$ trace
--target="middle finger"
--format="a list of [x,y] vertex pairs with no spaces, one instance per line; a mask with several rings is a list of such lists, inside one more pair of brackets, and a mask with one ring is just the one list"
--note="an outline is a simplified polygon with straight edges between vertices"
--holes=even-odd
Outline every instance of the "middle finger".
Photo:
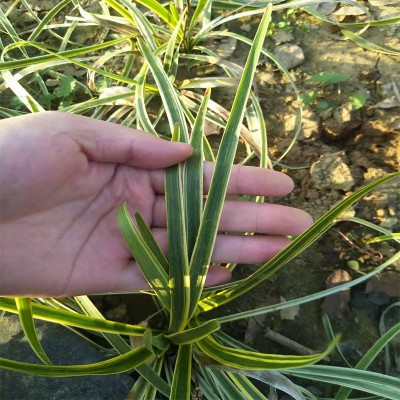
[[[307,212],[294,208],[275,204],[240,201],[225,201],[219,227],[219,231],[226,232],[252,232],[261,234],[278,235],[299,235],[311,225],[313,221],[311,217]],[[153,227],[166,228],[166,217],[165,198],[159,195],[156,199],[153,211]]]

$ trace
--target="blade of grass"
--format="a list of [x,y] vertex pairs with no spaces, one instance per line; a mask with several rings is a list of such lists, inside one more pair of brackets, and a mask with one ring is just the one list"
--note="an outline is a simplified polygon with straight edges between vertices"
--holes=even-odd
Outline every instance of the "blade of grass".
[[253,309],[249,311],[245,311],[218,318],[217,319],[221,324],[245,318],[253,317],[259,315],[277,311],[296,306],[328,296],[359,284],[366,281],[381,272],[390,265],[400,258],[400,252],[398,252],[388,260],[369,273],[356,279],[333,288],[328,289],[300,298],[268,306]]
[[165,335],[164,337],[169,340],[173,343],[179,345],[188,344],[196,342],[201,339],[207,336],[211,333],[216,331],[220,329],[220,324],[214,319],[201,324],[195,328],[185,329],[185,331],[172,334]]
[[225,373],[215,370],[210,369],[208,372],[211,376],[214,382],[214,387],[217,387],[222,399],[226,399],[227,400],[231,399],[240,400],[246,400],[245,395],[241,391],[228,377]]
[[390,48],[383,47],[371,42],[352,32],[347,30],[342,30],[342,33],[345,37],[353,42],[359,46],[367,50],[384,54],[395,56],[399,56],[400,54],[400,50],[388,49]]
[[245,350],[231,348],[220,344],[210,336],[208,336],[197,343],[198,347],[207,355],[214,360],[231,367],[247,370],[273,370],[303,367],[317,362],[324,358],[331,352],[335,345],[335,342],[332,342],[324,353],[302,356],[292,356],[276,354],[266,354]]
[[180,345],[179,348],[176,362],[174,372],[171,391],[170,399],[175,400],[190,400],[191,396],[191,381],[192,359],[192,344],[187,344],[185,345]]
[[384,235],[372,238],[367,240],[366,242],[367,244],[376,243],[389,240],[396,240],[400,239],[400,233],[392,233],[390,234]]
[[96,375],[117,374],[128,371],[145,362],[154,355],[142,345],[141,347],[119,356],[99,363],[83,365],[59,366],[51,365],[53,366],[31,364],[0,358],[0,365],[5,369],[14,371],[27,373],[35,375],[51,377],[68,377],[77,376]]
[[203,289],[208,268],[216,237],[223,204],[239,138],[239,133],[247,100],[251,89],[254,74],[263,43],[271,18],[271,6],[268,6],[256,34],[253,45],[249,54],[232,108],[230,117],[227,123],[225,132],[222,138],[210,187],[202,218],[198,236],[191,260],[191,300],[190,311],[191,315],[195,311]]
[[231,372],[226,373],[229,377],[240,390],[244,395],[246,399],[257,400],[268,400],[252,383],[246,376],[235,374]]
[[130,35],[119,38],[107,42],[66,51],[57,54],[57,56],[48,49],[44,47],[41,43],[22,41],[6,46],[2,54],[2,60],[3,60],[5,55],[10,51],[20,47],[29,46],[37,47],[39,49],[50,54],[47,54],[23,59],[8,61],[3,61],[0,63],[0,70],[12,70],[18,68],[29,67],[35,64],[39,64],[45,62],[52,61],[58,58],[63,59],[70,59],[74,57],[77,57],[102,50],[133,38],[136,35]]
[[[222,370],[228,372],[232,372],[236,374],[242,374],[246,376],[257,380],[286,393],[296,400],[304,400],[304,397],[301,393],[298,387],[282,374],[276,371],[269,371],[243,370],[227,366],[216,362],[210,359],[203,361],[210,368]],[[220,341],[238,349],[254,351],[253,349],[239,341],[234,339],[220,330],[216,335],[216,336]],[[202,360],[198,360],[202,363]],[[204,357],[208,357],[204,355]]]
[[205,94],[194,123],[190,143],[193,148],[193,155],[185,162],[184,167],[183,183],[184,183],[186,223],[188,254],[190,257],[194,248],[200,225],[203,205],[203,130],[208,102],[212,91],[208,90]]
[[138,232],[129,214],[126,203],[122,203],[117,210],[117,221],[123,236],[129,248],[140,268],[148,283],[155,292],[164,306],[169,310],[171,306],[170,301],[170,296],[168,288],[168,277],[165,271]]
[[398,400],[399,386],[400,380],[397,378],[373,372],[359,370],[342,367],[336,367],[319,365],[317,366],[309,366],[296,370],[285,371],[285,373],[289,373],[290,375],[310,380],[324,382],[330,384],[339,385],[339,387],[346,387],[358,390],[379,396],[386,399]]
[[[182,179],[182,168],[181,164],[176,164],[166,169],[165,178],[165,196],[166,206],[169,264],[170,264],[169,277],[169,285],[171,293],[171,311],[169,331],[173,333],[183,330],[187,323],[188,319],[190,299],[190,276],[188,256],[185,210],[184,209],[184,197]],[[179,141],[179,125],[177,124],[172,135],[172,141]]]
[[154,0],[137,0],[137,2],[143,5],[148,8],[152,11],[159,17],[167,23],[173,30],[176,25],[177,21],[177,19],[171,14],[173,13],[168,12],[166,7],[165,7],[158,2]]
[[381,184],[398,176],[400,176],[400,172],[396,172],[385,176],[365,186],[338,204],[330,211],[324,215],[302,234],[295,239],[283,250],[262,266],[255,272],[243,280],[237,285],[230,289],[217,293],[206,298],[199,303],[198,312],[204,312],[210,310],[228,302],[248,291],[266,279],[303,251],[310,245],[320,236],[329,229],[342,212],[361,198],[366,194]]
[[177,123],[180,129],[181,141],[188,143],[189,140],[187,128],[183,112],[179,104],[178,97],[174,88],[163,68],[160,59],[155,56],[144,41],[139,38],[138,41],[139,47],[143,56],[148,64],[159,89],[160,96],[162,97],[164,107],[165,107],[170,127],[171,132],[173,131],[176,123]]
[[64,8],[70,3],[73,1],[71,0],[63,0],[57,4],[48,12],[47,12],[45,16],[35,28],[34,30],[28,38],[27,41],[35,41],[37,37],[41,34],[44,29],[55,16]]
[[[98,319],[68,311],[55,309],[54,307],[50,307],[34,303],[32,303],[32,314],[34,318],[80,328],[96,331],[130,335],[137,336],[142,336],[149,328],[105,320]],[[18,311],[15,303],[15,299],[0,297],[0,309],[3,310],[14,313],[18,313]]]
[[[367,352],[357,364],[354,368],[360,370],[366,370],[368,367],[377,356],[380,351],[382,351],[387,344],[398,335],[400,334],[400,323],[398,323],[390,329],[380,338],[377,341]],[[335,396],[335,400],[346,400],[351,392],[351,388],[345,388],[341,387]],[[399,385],[400,384],[400,380],[398,380]]]
[[196,25],[200,20],[205,11],[208,7],[211,2],[210,0],[199,0],[197,3],[196,8],[190,20],[189,26],[187,30],[187,35],[189,36],[191,32],[192,32]]
[[16,305],[19,315],[20,320],[25,336],[29,343],[32,349],[39,358],[41,360],[48,365],[52,365],[52,364],[41,345],[37,335],[32,314],[31,299],[27,298],[15,298]]
[[135,213],[136,221],[142,237],[145,242],[158,261],[165,271],[167,274],[169,270],[169,263],[154,237],[150,229],[144,220],[139,213]]

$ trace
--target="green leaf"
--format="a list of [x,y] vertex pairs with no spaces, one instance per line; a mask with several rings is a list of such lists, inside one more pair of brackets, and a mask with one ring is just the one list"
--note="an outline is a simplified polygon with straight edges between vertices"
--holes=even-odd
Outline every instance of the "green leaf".
[[168,12],[166,8],[158,2],[154,0],[137,0],[138,3],[142,4],[148,8],[152,11],[168,24],[171,28],[174,28],[177,22],[177,21],[173,16],[172,14]]
[[39,24],[35,27],[33,31],[28,38],[27,41],[33,41],[41,34],[44,29],[57,14],[65,7],[74,0],[63,0],[57,4],[48,12],[46,14]]
[[168,41],[164,57],[164,69],[167,75],[169,75],[174,78],[177,76],[175,74],[171,74],[174,57],[175,47],[179,48],[181,40],[177,40],[178,35],[181,30],[182,25],[187,15],[182,14],[179,20]]
[[310,80],[312,82],[331,84],[335,84],[343,82],[349,79],[349,75],[345,73],[336,73],[327,71],[324,71],[312,76]]
[[318,381],[358,390],[379,396],[381,398],[385,398],[394,400],[398,400],[400,379],[373,372],[359,370],[342,367],[337,367],[317,365],[318,366],[308,366],[300,369],[284,371],[291,375],[305,379],[309,379],[314,381]]
[[[165,193],[167,224],[167,228],[169,251],[169,262],[170,266],[169,275],[169,285],[171,293],[171,311],[169,331],[173,333],[183,330],[188,321],[190,298],[190,277],[186,231],[186,227],[182,181],[181,164],[176,164],[166,169],[165,178]],[[179,126],[177,123],[172,138],[173,141],[179,141]]]
[[[153,365],[151,366],[144,363],[135,369],[139,372],[139,367],[143,368],[140,371],[141,376],[135,383],[131,390],[126,397],[125,400],[137,400],[141,399],[146,400],[154,400],[157,390],[161,393],[168,397],[172,388],[160,377],[163,363],[165,358],[162,357],[156,357],[153,362]],[[143,367],[147,367],[144,371]]]
[[[304,400],[304,397],[298,387],[281,373],[269,370],[246,370],[234,368],[212,361],[208,360],[204,363],[210,368],[221,370],[227,372],[232,372],[235,374],[242,374],[250,378],[255,379],[268,385],[276,389],[283,391],[296,400]],[[220,341],[238,349],[247,350],[253,350],[253,349],[239,341],[234,339],[220,330],[216,335]]]
[[5,70],[10,70],[18,68],[29,67],[36,64],[40,64],[45,62],[52,61],[58,58],[70,60],[69,59],[82,56],[86,54],[99,51],[126,41],[135,36],[134,34],[106,42],[90,46],[87,46],[76,49],[70,50],[56,54],[50,51],[41,44],[36,42],[22,41],[6,46],[3,52],[3,56],[9,51],[25,46],[33,46],[49,54],[29,58],[3,62],[0,63],[0,71]]
[[239,138],[239,133],[244,113],[247,100],[251,89],[253,78],[257,65],[258,59],[271,17],[271,5],[269,5],[266,10],[255,37],[254,42],[249,54],[232,108],[229,120],[226,125],[226,129],[222,138],[210,187],[202,218],[198,236],[191,260],[191,314],[195,311],[203,289],[216,237],[224,200]]
[[182,109],[179,102],[178,97],[174,88],[162,66],[160,59],[155,56],[151,50],[143,40],[139,38],[138,40],[138,44],[142,54],[147,63],[148,63],[159,90],[160,95],[163,101],[163,104],[165,108],[169,123],[171,132],[173,131],[176,123],[178,123],[180,130],[181,140],[186,143],[189,141],[187,127]]
[[65,76],[60,79],[58,87],[54,90],[55,95],[59,98],[65,98],[72,94],[74,92],[76,85],[76,81],[73,77],[69,76]]
[[400,172],[396,172],[385,176],[365,186],[342,201],[331,210],[319,219],[308,229],[302,234],[295,239],[284,249],[262,266],[255,272],[231,288],[217,293],[206,298],[199,303],[198,312],[204,312],[210,310],[228,302],[248,291],[266,279],[303,251],[310,245],[320,236],[328,230],[339,216],[349,207],[369,192],[381,184],[394,178],[400,176]]
[[139,266],[148,283],[158,296],[163,305],[169,310],[171,306],[170,301],[170,297],[168,285],[168,277],[165,271],[158,261],[155,255],[151,251],[142,237],[141,237],[133,223],[128,211],[126,203],[125,202],[119,206],[117,212],[117,220],[122,234],[131,252]]
[[[50,307],[34,303],[31,303],[32,310],[32,314],[34,318],[80,328],[101,332],[106,332],[136,336],[142,336],[149,328],[121,323],[117,322],[99,319],[64,310],[55,309],[54,307]],[[15,299],[3,297],[0,297],[0,309],[3,310],[14,313],[19,313],[15,303]]]
[[226,400],[234,399],[237,400],[246,400],[245,395],[241,391],[224,372],[222,372],[215,370],[211,369],[207,372],[212,378],[214,382],[213,386],[216,388],[220,395],[220,398]]
[[395,56],[399,56],[400,54],[400,50],[388,49],[390,48],[383,47],[371,42],[352,32],[347,30],[342,30],[342,33],[345,37],[353,42],[359,46],[367,50],[384,54]]
[[200,21],[201,17],[211,2],[210,0],[198,0],[196,8],[190,20],[189,27],[187,31],[187,35],[189,36],[192,31],[195,27],[198,22]]
[[252,383],[246,376],[241,375],[232,373],[233,372],[228,372],[227,374],[234,383],[240,390],[244,395],[246,399],[257,400],[268,400]]
[[200,225],[203,207],[203,143],[203,133],[206,111],[207,113],[207,105],[212,91],[208,90],[205,94],[194,122],[190,143],[193,148],[193,155],[184,163],[184,173],[183,178],[185,198],[186,225],[188,254],[191,257],[198,233]]
[[16,305],[19,315],[20,320],[25,336],[29,343],[32,349],[36,354],[45,364],[50,365],[52,364],[41,345],[38,338],[35,327],[32,312],[31,299],[27,298],[15,298]]
[[[93,303],[87,296],[75,296],[74,299],[85,313],[91,317],[98,319],[105,320],[104,316],[101,313]],[[123,354],[128,352],[132,349],[127,342],[119,335],[105,332],[102,332],[103,337],[106,339],[119,354]]]
[[[159,390],[162,394],[168,395],[170,391],[169,385],[158,375],[155,372],[146,362],[135,367],[136,371],[140,374],[142,379],[152,388]],[[131,349],[130,345],[119,335],[104,332],[102,333],[105,338],[119,354],[123,354],[128,353]],[[87,296],[76,296],[75,299],[85,312],[92,317],[106,320],[103,316]],[[146,330],[144,334],[151,333],[151,330]],[[155,360],[162,360],[162,358],[158,358]]]
[[214,319],[206,322],[196,327],[184,330],[183,332],[174,333],[172,334],[164,335],[165,338],[169,340],[176,345],[180,345],[193,343],[207,336],[211,333],[216,331],[220,329],[220,325],[217,320]]
[[53,366],[31,364],[0,358],[0,364],[2,368],[18,372],[22,372],[40,376],[55,377],[67,377],[93,375],[101,375],[116,374],[128,371],[145,362],[152,357],[153,354],[143,346],[117,357],[99,363],[83,365],[61,366],[51,365]]
[[365,242],[369,244],[373,243],[376,243],[389,240],[399,240],[400,238],[400,233],[390,233],[392,234],[383,235],[369,239]]
[[225,316],[225,317],[216,318],[221,324],[259,315],[273,312],[307,303],[337,293],[366,281],[381,272],[390,265],[400,258],[400,252],[397,252],[395,255],[369,273],[362,276],[356,279],[332,288],[328,289],[309,295],[296,299],[263,307],[257,308],[251,310]]
[[[133,17],[131,17],[134,21],[140,32],[142,36],[153,52],[158,48],[157,44],[155,40],[156,34],[155,30],[153,27],[141,11],[137,8],[136,4],[132,3],[131,1],[123,0],[119,0],[131,13]],[[106,0],[109,1],[111,0]]]
[[366,102],[366,98],[364,94],[360,92],[356,92],[358,93],[355,93],[349,98],[352,105],[354,109],[358,109],[362,108],[365,104]]
[[[386,332],[368,351],[357,364],[354,369],[364,370],[368,368],[368,367],[377,356],[382,349],[393,339],[400,334],[400,322]],[[335,400],[346,400],[351,392],[351,389],[347,388],[341,387],[335,396]],[[399,385],[400,384],[400,380],[398,380]]]
[[302,356],[294,356],[258,353],[256,352],[227,347],[220,344],[210,336],[208,336],[197,343],[198,347],[211,358],[223,364],[236,368],[248,370],[271,370],[294,368],[304,367],[304,366],[318,362],[331,352],[335,345],[335,341],[331,343],[326,351],[318,354]]
[[190,400],[191,388],[191,380],[192,358],[192,344],[180,345],[178,351],[177,360],[175,366],[172,384],[170,399],[175,400]]
[[162,266],[167,274],[169,270],[169,265],[168,261],[165,256],[158,244],[151,231],[144,220],[139,213],[135,213],[135,218],[142,237],[146,244],[153,254],[157,259],[160,265]]

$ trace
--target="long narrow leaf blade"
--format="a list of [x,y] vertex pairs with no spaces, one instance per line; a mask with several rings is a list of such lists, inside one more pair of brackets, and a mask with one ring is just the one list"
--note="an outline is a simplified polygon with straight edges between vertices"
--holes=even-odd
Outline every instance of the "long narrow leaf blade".
[[192,349],[192,345],[190,344],[179,346],[178,354],[177,359],[175,366],[172,384],[170,399],[175,400],[190,400],[191,389]]
[[144,220],[139,213],[135,214],[136,221],[142,237],[151,251],[157,259],[161,266],[162,266],[166,273],[168,273],[169,267],[168,261],[165,256],[154,237],[150,229]]
[[294,356],[271,354],[266,354],[245,350],[236,349],[221,345],[215,340],[209,336],[199,341],[197,344],[200,349],[211,358],[221,363],[235,368],[253,370],[273,370],[303,367],[317,362],[324,358],[334,348],[335,342],[332,342],[325,352],[311,355],[301,356]]
[[295,370],[285,371],[285,373],[302,378],[333,384],[358,390],[379,396],[379,398],[398,400],[399,396],[399,379],[394,377],[373,372],[347,368],[343,367],[335,367],[318,365],[316,366],[310,366]]
[[336,219],[340,214],[370,191],[387,181],[400,176],[400,172],[396,172],[385,176],[365,186],[338,204],[331,210],[314,223],[312,226],[299,236],[283,250],[262,266],[255,272],[232,288],[217,293],[206,298],[199,304],[198,311],[202,312],[210,310],[234,299],[254,287],[274,273],[303,251],[310,245],[320,236],[329,229]]
[[[190,298],[190,284],[189,265],[187,249],[186,226],[186,221],[184,210],[184,197],[182,181],[181,164],[177,164],[167,168],[165,176],[165,192],[167,223],[167,228],[169,252],[169,285],[171,293],[171,313],[169,331],[173,333],[181,331],[186,325],[188,321]],[[179,127],[177,124],[172,137],[173,141],[179,141]]]
[[31,299],[27,298],[16,298],[15,300],[19,315],[20,320],[25,336],[29,343],[32,349],[36,354],[45,364],[50,365],[52,364],[45,352],[39,341],[36,331],[32,314]]
[[35,375],[53,377],[67,377],[76,376],[97,375],[116,374],[128,371],[145,362],[154,354],[143,346],[138,348],[122,355],[99,363],[83,365],[61,366],[52,365],[52,366],[32,364],[26,363],[0,358],[0,365],[5,369],[32,374]]
[[232,168],[239,138],[239,133],[248,97],[252,86],[252,82],[263,43],[271,18],[271,5],[269,5],[266,10],[257,32],[246,63],[238,89],[220,146],[216,162],[215,170],[210,187],[197,240],[191,261],[192,290],[191,297],[191,312],[194,312],[202,293],[208,268],[216,237],[223,204],[227,189],[229,178]]
[[[32,304],[32,314],[34,318],[66,325],[95,331],[106,332],[136,336],[142,336],[149,328],[121,323],[107,320],[98,319],[64,310],[54,309],[56,308],[33,303]],[[18,313],[18,311],[15,303],[15,299],[0,297],[0,310],[2,310],[14,313]]]
[[[368,368],[368,367],[382,349],[395,337],[400,334],[400,322],[390,329],[380,338],[377,341],[365,354],[359,362],[355,367],[355,369],[364,370]],[[335,396],[335,400],[346,400],[351,392],[350,388],[341,387]],[[399,387],[400,385],[400,379],[399,381]]]
[[165,71],[159,58],[156,57],[144,41],[139,38],[138,41],[139,47],[143,56],[148,64],[150,69],[157,84],[160,94],[162,98],[164,107],[165,107],[171,131],[172,132],[176,123],[179,125],[181,137],[181,141],[188,143],[188,133],[184,115],[180,106],[177,94]]
[[148,247],[143,239],[139,234],[129,214],[126,203],[120,205],[117,211],[117,219],[120,229],[127,244],[147,281],[151,287],[157,294],[160,300],[167,309],[170,309],[170,299],[168,287],[168,278],[165,271]]
[[212,92],[208,89],[205,94],[194,123],[190,143],[193,148],[193,155],[184,163],[184,187],[186,200],[185,205],[187,218],[186,223],[188,251],[189,256],[191,256],[199,230],[201,220],[203,205],[203,130],[208,101]]

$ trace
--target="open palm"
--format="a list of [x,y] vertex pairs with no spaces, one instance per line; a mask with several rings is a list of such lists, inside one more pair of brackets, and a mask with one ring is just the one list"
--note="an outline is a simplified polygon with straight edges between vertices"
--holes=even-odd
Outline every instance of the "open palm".
[[[123,200],[127,201],[130,212],[139,212],[150,226],[163,249],[167,247],[165,218],[164,183],[164,168],[188,158],[192,151],[189,145],[164,141],[143,132],[80,116],[55,112],[47,112],[0,121],[0,247],[0,295],[58,296],[107,292],[130,291],[149,288],[122,238],[116,222],[116,209]],[[212,262],[258,263],[271,257],[289,242],[284,235],[301,233],[311,222],[309,215],[299,210],[277,205],[248,203],[240,201],[226,201],[220,228],[224,232],[242,232],[251,231],[267,235],[250,237],[223,234],[218,237]],[[277,196],[289,193],[293,187],[290,178],[277,172],[247,167],[238,167],[233,170],[228,192],[235,194]],[[229,272],[223,267],[210,268],[208,284],[215,284],[229,280]],[[211,178],[213,166],[209,163],[205,168],[205,185],[206,189]]]

